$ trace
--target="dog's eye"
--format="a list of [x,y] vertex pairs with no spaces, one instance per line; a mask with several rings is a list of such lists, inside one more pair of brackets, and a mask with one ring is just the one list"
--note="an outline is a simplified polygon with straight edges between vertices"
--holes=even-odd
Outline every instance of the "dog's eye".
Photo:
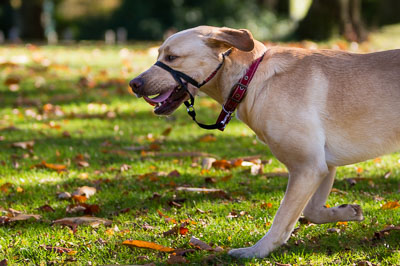
[[167,55],[166,58],[167,61],[171,62],[178,58],[178,56],[171,55]]

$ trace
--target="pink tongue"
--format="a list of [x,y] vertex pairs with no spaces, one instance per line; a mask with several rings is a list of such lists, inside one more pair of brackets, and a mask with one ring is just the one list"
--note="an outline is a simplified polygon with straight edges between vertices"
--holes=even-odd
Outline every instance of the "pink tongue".
[[143,96],[144,99],[148,102],[152,104],[154,104],[162,102],[169,98],[172,93],[174,90],[172,89],[153,98],[150,98],[146,96]]

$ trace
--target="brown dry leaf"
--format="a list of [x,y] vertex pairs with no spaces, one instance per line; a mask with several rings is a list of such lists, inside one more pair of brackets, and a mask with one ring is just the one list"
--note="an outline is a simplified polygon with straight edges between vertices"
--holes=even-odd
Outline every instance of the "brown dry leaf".
[[68,192],[62,192],[57,194],[57,198],[60,199],[64,200],[69,199],[71,198],[71,194]]
[[15,85],[19,84],[21,80],[21,77],[13,75],[14,76],[8,76],[4,82],[4,83],[6,86]]
[[388,202],[381,207],[381,209],[385,210],[392,209],[396,209],[400,207],[400,203],[396,201],[390,201]]
[[72,196],[86,196],[84,197],[89,198],[95,194],[97,190],[95,187],[83,186],[78,188],[72,193]]
[[175,219],[171,218],[168,216],[164,214],[159,210],[157,210],[157,212],[161,218],[164,218],[166,222],[170,222],[174,224],[175,224],[177,223]]
[[57,224],[70,226],[71,224],[78,225],[90,225],[93,227],[95,227],[101,224],[108,226],[112,224],[112,221],[110,220],[105,219],[97,217],[88,217],[85,216],[81,217],[69,217],[60,219],[53,221],[53,224]]
[[92,204],[81,203],[77,204],[67,205],[66,212],[71,214],[75,213],[84,212],[84,214],[88,215],[92,215],[97,213],[100,212],[100,208],[99,205],[95,204]]
[[211,193],[220,192],[224,192],[224,191],[220,189],[208,188],[203,188],[187,187],[177,187],[176,190],[179,191],[196,192]]
[[168,247],[163,246],[152,242],[143,241],[139,240],[126,240],[121,244],[126,245],[132,247],[146,248],[160,251],[169,253],[175,251],[175,249]]
[[200,142],[214,142],[218,139],[214,136],[216,135],[211,134],[207,134],[202,136],[198,139]]
[[36,209],[46,212],[53,212],[55,211],[50,205],[46,204],[44,205],[43,205]]
[[377,239],[381,239],[386,235],[387,235],[392,231],[400,231],[400,224],[399,226],[395,226],[391,225],[384,228],[384,229],[378,232],[376,232],[375,231],[374,236],[372,240]]
[[171,177],[179,177],[180,175],[179,171],[175,170],[172,171],[166,176]]
[[222,159],[224,160],[217,160],[212,163],[212,167],[216,168],[217,169],[230,169],[232,166],[230,162],[226,160]]
[[2,184],[0,187],[0,191],[5,192],[3,193],[7,193],[9,191],[9,187],[10,189],[13,185],[10,183],[9,182]]
[[165,232],[163,232],[163,236],[176,235],[180,234],[181,235],[186,235],[188,233],[188,229],[184,226],[186,226],[186,223],[182,223],[181,225],[174,226],[173,228]]
[[33,140],[32,141],[16,142],[11,144],[12,147],[16,148],[20,148],[25,150],[28,149],[32,149],[35,143]]
[[[0,266],[7,266],[8,264],[8,260],[6,259],[4,259],[0,261]],[[1,221],[0,223],[1,225]]]
[[213,251],[213,248],[211,246],[197,238],[192,236],[190,240],[189,245],[193,246],[201,250]]
[[45,250],[54,252],[62,254],[65,253],[69,254],[73,253],[73,250],[69,248],[59,247],[55,247],[48,245],[40,245],[40,247],[45,249]]
[[24,221],[34,218],[32,219],[39,220],[40,220],[41,216],[42,215],[26,214],[21,213],[13,217],[10,217],[9,220],[10,222],[17,221]]
[[212,165],[216,160],[215,158],[207,157],[203,159],[201,165],[202,165],[202,169],[206,169],[207,170],[211,169]]
[[172,130],[172,127],[170,127],[166,128],[162,133],[162,136],[169,136]]

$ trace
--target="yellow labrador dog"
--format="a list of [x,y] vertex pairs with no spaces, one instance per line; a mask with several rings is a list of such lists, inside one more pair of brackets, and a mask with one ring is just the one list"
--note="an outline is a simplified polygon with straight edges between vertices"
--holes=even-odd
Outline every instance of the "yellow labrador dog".
[[[347,204],[326,209],[325,203],[334,181],[335,171],[337,166],[355,163],[394,151],[400,147],[400,50],[395,50],[366,54],[356,54],[340,51],[273,47],[268,49],[260,42],[254,39],[248,30],[239,30],[206,26],[201,26],[176,33],[168,38],[159,49],[158,59],[170,68],[184,73],[197,81],[205,80],[221,62],[223,52],[232,47],[231,55],[225,57],[225,62],[218,73],[200,89],[221,104],[225,102],[233,86],[243,75],[251,63],[264,54],[264,58],[261,62],[247,90],[247,94],[237,108],[237,117],[251,128],[262,142],[266,143],[278,160],[285,164],[290,174],[286,192],[269,232],[252,247],[233,249],[228,253],[233,256],[246,258],[255,257],[264,257],[287,241],[301,213],[313,223],[327,223],[341,221],[362,221],[363,215],[360,206]],[[130,86],[137,95],[150,99],[148,96],[156,95],[155,113],[161,115],[171,114],[184,101],[188,99],[188,94],[170,73],[156,64],[130,82]],[[184,81],[191,94],[195,95],[199,89]]]

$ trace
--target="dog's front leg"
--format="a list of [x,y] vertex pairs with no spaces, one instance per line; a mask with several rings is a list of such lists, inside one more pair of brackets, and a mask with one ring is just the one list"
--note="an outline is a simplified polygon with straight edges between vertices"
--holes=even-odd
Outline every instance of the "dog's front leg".
[[326,165],[321,163],[311,165],[307,164],[296,168],[292,170],[289,169],[290,175],[286,192],[280,207],[277,212],[272,225],[268,233],[252,247],[229,250],[229,254],[236,257],[247,258],[256,257],[261,258],[266,256],[275,249],[287,241],[301,213],[312,196],[319,186],[321,182],[328,172],[328,169]]

